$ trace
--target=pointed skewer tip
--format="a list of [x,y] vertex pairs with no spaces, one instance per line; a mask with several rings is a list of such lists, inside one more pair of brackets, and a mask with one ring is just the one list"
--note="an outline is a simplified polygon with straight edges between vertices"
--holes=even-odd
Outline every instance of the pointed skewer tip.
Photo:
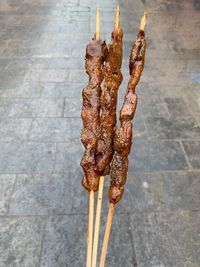
[[145,10],[144,14],[141,19],[140,30],[143,30],[144,32],[146,24],[147,20],[147,13]]
[[115,27],[114,25],[115,30],[119,28],[120,16],[120,10],[119,3],[116,10],[115,23]]
[[100,37],[100,12],[99,8],[97,8],[96,13],[96,39],[97,41]]

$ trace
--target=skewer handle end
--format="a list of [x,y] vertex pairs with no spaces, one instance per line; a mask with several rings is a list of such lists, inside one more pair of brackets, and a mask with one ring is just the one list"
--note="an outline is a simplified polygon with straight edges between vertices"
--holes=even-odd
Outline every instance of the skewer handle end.
[[101,256],[100,263],[99,267],[104,267],[105,265],[105,263],[107,251],[109,240],[111,229],[112,221],[114,213],[115,208],[115,204],[114,203],[110,203],[107,219],[106,227],[105,232],[103,243],[102,251]]
[[91,266],[92,254],[92,245],[93,239],[92,241],[93,235],[93,230],[94,212],[94,191],[90,191],[89,194],[89,201],[88,218],[88,225],[87,242],[87,254],[86,263],[86,267],[90,267]]

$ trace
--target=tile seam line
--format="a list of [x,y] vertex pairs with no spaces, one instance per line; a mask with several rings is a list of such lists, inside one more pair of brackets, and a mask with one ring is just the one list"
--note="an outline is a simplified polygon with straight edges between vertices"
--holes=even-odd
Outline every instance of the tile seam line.
[[50,175],[52,175],[56,172],[54,172],[56,168],[57,161],[58,147],[58,143],[54,143],[55,148],[54,159],[52,171],[51,170]]
[[163,214],[167,214],[169,213],[177,215],[175,214],[180,213],[199,213],[200,215],[200,209],[189,209],[185,210],[178,210],[178,213],[177,210],[173,210],[157,211],[157,210],[149,212],[148,210],[142,211],[139,210],[135,211],[130,211],[126,213],[130,216],[136,214],[161,214],[159,215]]
[[38,267],[42,266],[41,265],[42,260],[42,256],[44,244],[46,234],[46,230],[48,217],[45,217],[44,226],[43,225],[42,236],[41,240],[40,249],[38,263]]
[[[11,97],[1,97],[5,100],[8,99],[9,101],[12,100],[28,100],[26,99],[33,100],[38,100],[39,97],[41,100],[52,100],[52,98],[56,100],[59,100],[65,98],[60,96],[50,97],[46,96],[42,97],[43,96],[34,97],[36,96],[30,97],[23,97],[25,96],[20,97],[18,96],[14,97],[10,96]],[[77,101],[77,98],[75,97],[70,97],[76,99]],[[81,97],[80,98],[81,100]]]
[[[2,214],[0,215],[0,219],[3,218],[12,218],[10,219],[19,218],[30,218],[34,217],[49,218],[54,217],[71,216],[85,216],[88,214],[86,213],[60,213],[56,214],[5,214],[7,215]],[[118,215],[124,215],[128,213],[126,212],[119,212],[115,215],[117,216]],[[105,212],[104,214],[106,215],[107,213]]]
[[[15,174],[15,178],[12,188],[8,201],[8,207],[7,212],[3,215],[5,215],[9,214],[10,210],[10,206],[12,197],[14,193],[17,181],[18,177],[18,176],[19,175]],[[10,174],[13,175],[14,175],[14,174]]]
[[[18,214],[14,214],[0,215],[0,219],[7,218],[7,219],[22,218],[37,218],[37,217],[41,218],[45,218],[69,216],[85,216],[88,214],[86,213],[60,213],[56,214]],[[115,215],[117,216],[128,215],[130,216],[136,214],[149,214],[149,211],[147,210],[142,211],[140,210],[133,210],[135,211],[131,211],[119,212]],[[165,214],[169,213],[173,214],[177,214],[177,210],[165,210],[159,211],[155,210],[151,210],[150,214],[151,213],[160,214]],[[200,210],[198,209],[186,209],[184,210],[179,210],[178,213],[184,213],[188,212],[193,213],[200,213]],[[107,213],[105,212],[102,214],[106,215]]]
[[[19,142],[19,144],[24,144],[28,143],[30,138],[31,132],[33,128],[34,118],[31,118],[31,122],[29,128],[27,132],[26,140],[23,141],[25,142]],[[13,139],[12,144],[14,143],[15,144],[14,140]]]
[[[0,145],[8,144],[12,145],[19,144],[23,145],[32,144],[68,144],[76,141],[77,140],[80,142],[79,138],[71,138],[67,140],[60,140],[62,141],[54,140],[47,141],[40,139],[42,140],[39,140],[31,139],[29,136],[27,140],[26,138],[20,142],[17,140],[6,141],[0,140]],[[168,142],[180,144],[179,142],[181,141],[190,142],[200,142],[200,138],[196,139],[161,139],[145,140],[135,137],[134,139],[135,143],[137,138],[138,140],[142,141],[145,141],[147,144],[158,143],[158,144]],[[29,135],[33,129],[31,124],[30,131]],[[34,121],[35,119],[33,118],[32,120]],[[157,142],[160,141],[159,143]]]
[[[200,171],[200,169],[186,169],[188,170],[183,169],[181,170],[168,170],[150,171],[135,171],[129,172],[130,175],[147,174],[162,174],[169,173],[173,174],[174,173],[178,174],[191,173],[199,173]],[[0,175],[18,175],[16,176],[25,175],[63,175],[67,174],[67,172],[61,171],[60,172],[56,171],[56,172],[21,172],[16,173],[8,172],[0,172]],[[80,169],[81,171],[81,166]],[[78,166],[79,168],[79,165]]]
[[189,168],[189,170],[192,170],[193,169],[188,157],[188,156],[185,150],[184,146],[181,139],[180,141],[179,139],[179,143],[182,151],[184,155],[184,156]]
[[128,231],[131,237],[132,251],[132,259],[133,265],[134,267],[138,267],[138,265],[139,267],[136,253],[135,244],[133,230],[131,226],[130,217],[129,213],[127,213],[127,218],[128,220],[127,224],[128,222]]
[[[79,116],[64,116],[64,114],[59,115],[61,116],[48,116],[50,117],[46,116],[42,117],[38,116],[27,117],[19,116],[20,117],[16,116],[6,116],[6,114],[4,118],[4,116],[0,116],[1,119],[2,117],[5,121],[5,119],[12,121],[10,120],[23,120],[28,119],[26,120],[30,119],[28,120],[34,119],[39,120],[39,119],[41,120],[50,119],[54,120],[52,119],[65,119],[63,120],[72,118],[75,119],[81,119],[81,117]],[[64,111],[61,112],[64,113]],[[64,98],[59,98],[62,99]]]
[[[61,115],[61,118],[65,118],[64,114],[65,115],[66,99],[68,97],[64,97],[63,100],[63,107]],[[76,98],[75,98],[76,100],[78,99]]]

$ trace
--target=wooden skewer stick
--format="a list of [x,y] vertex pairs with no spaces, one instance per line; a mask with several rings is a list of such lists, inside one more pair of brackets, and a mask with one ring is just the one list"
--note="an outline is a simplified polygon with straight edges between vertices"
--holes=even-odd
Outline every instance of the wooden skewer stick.
[[97,41],[100,37],[100,12],[98,8],[97,7],[96,16],[96,39]]
[[[87,242],[87,254],[86,263],[86,267],[91,267],[92,255],[92,250],[93,236],[93,232],[94,214],[94,191],[90,191],[89,196],[89,201],[88,218],[88,225]],[[96,28],[95,39],[98,40],[100,36],[100,16],[99,9],[97,9],[96,16]]]
[[[100,221],[102,202],[102,198],[104,182],[104,178],[102,175],[100,178],[99,184],[98,195],[97,206],[95,224],[94,239],[93,244],[94,248],[93,246],[92,263],[92,267],[95,266],[96,266],[96,262],[98,245],[99,233]],[[95,36],[97,41],[100,37],[100,12],[98,8],[97,7],[96,16],[96,34]]]
[[144,12],[144,14],[141,19],[140,30],[143,30],[144,32],[146,24],[147,20],[147,12]]
[[[93,248],[92,263],[92,267],[96,267],[97,256],[98,244],[99,236],[100,220],[102,204],[102,198],[104,183],[104,178],[102,175],[100,178],[98,196],[97,206],[96,215],[95,228],[94,235]],[[118,4],[116,11],[116,15],[115,19],[114,30],[118,29],[119,28],[120,16],[120,11],[119,6]],[[98,26],[99,16],[97,12],[97,19],[96,17],[97,24]]]
[[110,234],[112,222],[113,217],[115,208],[115,204],[111,203],[110,203],[107,219],[106,227],[104,237],[102,251],[101,256],[100,263],[99,267],[104,267],[106,258],[107,250]]
[[91,262],[92,250],[92,246],[93,230],[94,212],[94,191],[90,191],[89,194],[89,200],[88,217],[88,225],[87,242],[87,254],[86,263],[86,267],[91,267]]
[[[100,263],[99,267],[104,267],[106,258],[107,251],[108,245],[110,234],[112,223],[112,221],[114,213],[115,205],[114,203],[110,203],[107,219],[106,227],[104,237],[102,251],[101,256]],[[145,11],[144,14],[141,19],[140,30],[142,30],[144,31],[145,29],[147,17],[147,13]]]
[[115,23],[114,28],[115,30],[119,28],[120,16],[120,9],[118,4],[116,11]]
[[104,176],[101,176],[100,179],[99,183],[98,196],[97,204],[96,215],[95,225],[94,236],[93,246],[92,263],[92,267],[96,267],[97,255],[98,245],[99,237],[100,221],[101,213],[102,203],[102,199],[104,183]]

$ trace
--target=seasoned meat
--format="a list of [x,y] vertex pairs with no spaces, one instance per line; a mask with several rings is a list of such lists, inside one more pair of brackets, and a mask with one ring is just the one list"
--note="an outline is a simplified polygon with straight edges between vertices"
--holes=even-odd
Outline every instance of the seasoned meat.
[[129,64],[130,74],[130,78],[128,84],[128,86],[123,105],[120,112],[120,117],[121,127],[115,129],[114,146],[114,154],[113,159],[111,165],[111,173],[110,171],[111,180],[109,192],[109,196],[110,202],[115,204],[120,201],[124,191],[124,186],[126,182],[128,167],[128,155],[129,155],[132,143],[132,125],[131,120],[133,119],[137,105],[137,96],[135,92],[135,89],[140,79],[143,70],[144,64],[146,45],[145,36],[144,31],[140,30],[137,39],[132,48],[130,58]]
[[138,35],[137,39],[132,48],[131,51],[129,63],[130,77],[130,79],[128,83],[128,87],[124,101],[122,108],[120,112],[120,119],[121,123],[128,121],[133,119],[137,105],[137,96],[135,92],[135,89],[140,79],[142,71],[143,71],[144,65],[146,46],[145,36],[144,35],[144,31],[140,31]]
[[84,172],[84,176],[82,180],[82,184],[87,190],[91,190],[95,191],[98,190],[99,176],[96,172],[95,168],[96,164],[96,158],[97,142],[99,138],[100,132],[100,102],[101,88],[101,84],[103,80],[103,66],[107,52],[106,44],[101,40],[92,40],[87,46],[86,50],[85,65],[86,71],[89,77],[89,81],[88,85],[84,88],[82,93],[83,101],[82,110],[81,115],[83,123],[83,128],[81,132],[81,140],[85,148],[85,152],[81,161],[81,165]]
[[124,189],[124,187],[126,180],[128,168],[128,155],[130,151],[132,142],[132,124],[130,121],[125,123],[123,127],[117,128],[115,132],[114,144],[114,148],[115,152],[111,165],[111,183],[109,192],[109,196],[110,200],[113,200],[110,202],[117,203],[121,199]]
[[114,153],[113,146],[114,132],[114,128],[116,124],[116,109],[117,101],[118,89],[123,79],[121,71],[122,59],[122,42],[123,34],[122,29],[118,28],[113,31],[111,36],[111,40],[108,51],[108,57],[105,64],[103,73],[105,79],[104,86],[102,91],[101,100],[101,114],[100,121],[101,125],[100,132],[100,136],[98,140],[97,153],[97,172],[101,175],[105,175],[109,174],[110,164]]

